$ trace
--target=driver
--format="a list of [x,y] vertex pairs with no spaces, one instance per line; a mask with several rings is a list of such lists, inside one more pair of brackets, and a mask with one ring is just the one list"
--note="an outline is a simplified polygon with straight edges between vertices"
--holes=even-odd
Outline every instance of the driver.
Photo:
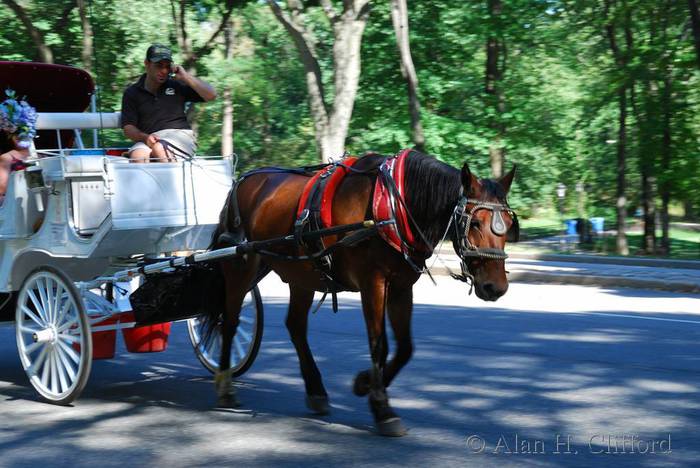
[[185,115],[185,103],[210,101],[216,98],[216,93],[211,85],[187,72],[182,66],[173,64],[171,51],[169,47],[159,44],[153,44],[147,50],[144,64],[146,73],[142,75],[138,81],[127,88],[122,97],[122,126],[125,136],[136,143],[129,149],[129,157],[134,162],[148,162],[152,160],[160,162],[174,161],[177,156],[190,157],[194,155],[197,146],[194,134]]

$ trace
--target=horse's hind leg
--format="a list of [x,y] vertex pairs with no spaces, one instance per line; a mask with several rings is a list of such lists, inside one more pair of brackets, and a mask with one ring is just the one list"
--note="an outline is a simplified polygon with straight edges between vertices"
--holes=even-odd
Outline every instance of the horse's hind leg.
[[[384,382],[385,363],[388,352],[384,314],[387,295],[387,284],[385,278],[377,273],[362,290],[362,305],[367,328],[372,362],[372,366],[369,372],[369,405],[374,417],[376,426],[379,434],[387,436],[400,436],[405,435],[406,431],[402,424],[400,419],[390,406]],[[356,379],[355,386],[357,387],[361,373]]]
[[251,254],[246,260],[240,259],[235,259],[221,264],[225,281],[225,308],[221,328],[221,336],[222,340],[219,370],[215,377],[215,383],[217,395],[217,406],[230,408],[240,406],[232,382],[231,359],[231,346],[237,329],[242,304],[250,284],[254,280],[259,264],[259,258]]
[[292,342],[295,347],[299,361],[301,373],[305,383],[306,397],[306,403],[309,409],[318,414],[327,414],[329,411],[328,396],[323,384],[321,375],[311,352],[307,339],[308,325],[308,315],[309,309],[313,302],[314,292],[296,287],[290,285],[290,296],[289,307],[286,324]]

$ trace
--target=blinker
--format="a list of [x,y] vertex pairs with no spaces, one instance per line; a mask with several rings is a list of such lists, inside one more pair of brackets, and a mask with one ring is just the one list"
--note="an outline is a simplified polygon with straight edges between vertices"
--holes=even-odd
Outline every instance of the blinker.
[[501,210],[492,210],[491,228],[493,233],[499,236],[504,235],[507,231],[506,225],[503,219]]

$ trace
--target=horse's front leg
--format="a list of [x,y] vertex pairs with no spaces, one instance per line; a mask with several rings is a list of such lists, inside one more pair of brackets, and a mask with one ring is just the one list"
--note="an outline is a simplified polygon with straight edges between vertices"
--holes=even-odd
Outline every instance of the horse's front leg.
[[328,396],[323,384],[321,375],[310,349],[307,338],[308,326],[308,315],[309,309],[313,302],[314,292],[296,287],[290,286],[290,299],[286,325],[292,342],[297,352],[301,373],[305,383],[307,407],[315,413],[320,414],[327,414],[329,410]]
[[[384,382],[385,365],[388,352],[388,346],[386,334],[384,314],[387,297],[387,280],[377,272],[361,290],[363,311],[367,328],[372,365],[369,374],[369,405],[374,417],[376,426],[379,434],[387,436],[403,436],[406,432],[400,419],[390,406]],[[355,386],[357,387],[357,381],[363,373],[356,378]]]
[[[383,379],[385,387],[389,387],[392,381],[411,358],[413,351],[413,345],[411,333],[411,325],[413,302],[412,287],[399,287],[395,285],[390,285],[388,291],[387,309],[390,322],[396,342],[396,349],[393,357],[384,368]],[[360,372],[356,378],[353,390],[356,395],[361,396],[368,395],[370,388],[370,370]]]

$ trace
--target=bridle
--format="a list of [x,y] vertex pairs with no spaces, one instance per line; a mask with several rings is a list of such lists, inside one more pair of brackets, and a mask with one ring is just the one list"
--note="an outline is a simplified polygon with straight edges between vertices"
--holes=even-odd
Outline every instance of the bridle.
[[469,198],[462,194],[453,212],[451,221],[455,230],[453,239],[454,248],[460,259],[462,275],[451,274],[453,278],[473,284],[474,276],[469,270],[470,259],[478,258],[492,260],[504,260],[509,257],[504,250],[495,248],[480,248],[471,243],[469,239],[469,232],[473,223],[474,216],[478,210],[487,210],[492,212],[490,227],[492,232],[498,236],[507,236],[509,231],[503,218],[503,212],[508,213],[514,222],[512,228],[517,229],[517,214],[508,206],[507,202],[497,203]]

